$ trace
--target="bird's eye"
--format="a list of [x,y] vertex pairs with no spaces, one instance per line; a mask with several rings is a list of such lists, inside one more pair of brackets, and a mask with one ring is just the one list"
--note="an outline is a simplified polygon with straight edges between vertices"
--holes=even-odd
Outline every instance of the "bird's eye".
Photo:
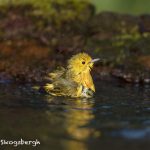
[[82,61],[82,64],[85,64],[85,61]]

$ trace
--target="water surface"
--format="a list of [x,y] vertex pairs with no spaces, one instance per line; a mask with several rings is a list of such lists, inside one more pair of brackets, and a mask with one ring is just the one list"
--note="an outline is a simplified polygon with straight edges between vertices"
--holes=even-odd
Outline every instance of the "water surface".
[[[31,90],[31,85],[18,85],[0,84],[0,138],[8,140],[20,140],[21,138],[25,140],[33,140],[38,139],[42,144],[37,145],[37,149],[48,150],[50,149],[55,150],[76,150],[103,149],[101,150],[110,149],[132,150],[145,149],[149,149],[150,143],[150,86],[129,85],[116,82],[98,81],[96,87],[97,90],[94,98],[90,99],[75,99],[59,97],[52,97],[48,95],[38,93]],[[32,149],[32,146],[18,146],[22,149]],[[4,148],[11,149],[14,147],[12,146],[1,146]]]

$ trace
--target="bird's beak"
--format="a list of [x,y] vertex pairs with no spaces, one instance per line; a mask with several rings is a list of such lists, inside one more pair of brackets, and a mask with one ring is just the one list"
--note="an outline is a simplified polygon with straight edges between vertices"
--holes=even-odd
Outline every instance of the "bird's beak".
[[89,63],[93,63],[96,62],[100,60],[100,58],[95,58],[97,59],[91,59],[93,60]]

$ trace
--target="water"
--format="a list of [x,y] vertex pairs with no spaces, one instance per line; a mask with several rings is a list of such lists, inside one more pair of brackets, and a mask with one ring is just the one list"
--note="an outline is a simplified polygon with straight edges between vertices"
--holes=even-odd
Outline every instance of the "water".
[[[150,86],[136,86],[119,83],[118,82],[98,81],[96,86],[97,90],[95,97],[89,100],[83,99],[75,99],[59,97],[53,97],[31,91],[31,85],[18,85],[0,84],[0,139],[13,140],[33,140],[38,139],[41,145],[37,145],[37,148],[43,150],[87,150],[92,149],[97,150],[113,149],[130,150],[149,149],[150,143]],[[20,149],[30,149],[34,148],[30,145],[26,146],[19,146]],[[0,146],[9,150],[13,149],[12,145],[8,146]]]

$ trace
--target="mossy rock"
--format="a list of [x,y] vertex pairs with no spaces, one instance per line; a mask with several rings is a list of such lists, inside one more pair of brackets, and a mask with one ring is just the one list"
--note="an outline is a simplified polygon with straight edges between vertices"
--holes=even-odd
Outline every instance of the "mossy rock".
[[16,0],[11,0],[11,3],[4,3],[6,7],[11,7],[24,6],[29,5],[33,7],[32,14],[34,14],[36,16],[42,16],[50,20],[53,20],[58,26],[65,22],[69,22],[74,20],[78,20],[83,21],[89,19],[89,17],[93,14],[94,10],[95,12],[94,7],[89,1],[85,0],[41,0],[24,0],[20,1]]

